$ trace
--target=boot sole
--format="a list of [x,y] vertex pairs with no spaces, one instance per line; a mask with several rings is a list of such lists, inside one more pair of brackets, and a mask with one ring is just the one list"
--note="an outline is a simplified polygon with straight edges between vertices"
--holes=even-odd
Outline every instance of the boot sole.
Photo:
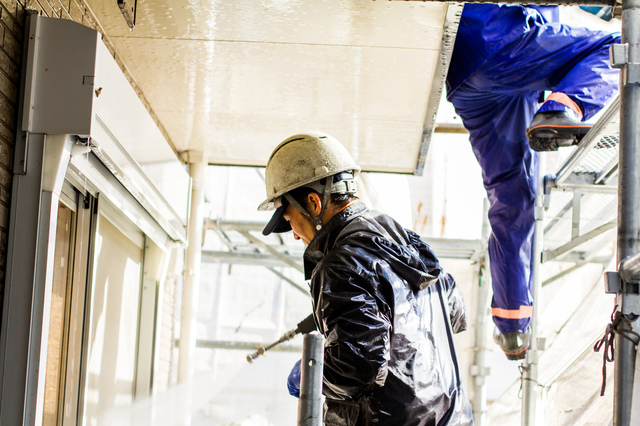
[[509,352],[504,351],[505,354],[508,360],[520,360],[525,358],[526,352],[529,347],[529,345],[526,346],[526,347],[515,353]]
[[559,147],[563,147],[577,145],[580,141],[588,132],[592,126],[564,126],[542,125],[531,128],[527,130],[527,135],[531,149],[538,151],[556,151]]

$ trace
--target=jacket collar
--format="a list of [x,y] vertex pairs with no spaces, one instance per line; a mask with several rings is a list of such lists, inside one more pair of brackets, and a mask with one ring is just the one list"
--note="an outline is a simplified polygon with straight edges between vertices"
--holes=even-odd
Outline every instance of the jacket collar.
[[322,259],[333,247],[337,238],[342,230],[350,221],[366,212],[368,209],[362,201],[358,201],[334,215],[321,229],[307,247],[304,254],[304,265],[305,279],[307,280],[311,278],[313,270]]

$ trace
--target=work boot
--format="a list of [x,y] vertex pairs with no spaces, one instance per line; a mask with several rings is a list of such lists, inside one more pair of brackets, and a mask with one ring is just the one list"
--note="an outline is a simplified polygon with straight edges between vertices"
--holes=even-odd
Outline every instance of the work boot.
[[531,335],[531,328],[528,326],[525,332],[517,332],[500,333],[496,327],[494,330],[494,340],[501,348],[509,360],[517,360],[524,359],[526,351],[529,347]]
[[584,123],[571,117],[567,111],[544,111],[535,114],[529,127],[526,132],[529,142],[530,147],[536,151],[556,151],[559,147],[563,147],[577,145],[580,141],[588,132],[592,126]]

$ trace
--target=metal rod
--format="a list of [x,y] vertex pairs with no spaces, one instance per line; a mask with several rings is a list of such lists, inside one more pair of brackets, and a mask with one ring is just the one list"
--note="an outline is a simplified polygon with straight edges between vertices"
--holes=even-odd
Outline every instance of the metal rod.
[[240,221],[234,220],[216,219],[216,220],[207,218],[204,222],[204,229],[215,229],[223,231],[262,231],[268,222],[252,221]]
[[541,287],[540,266],[542,258],[543,244],[542,246],[544,209],[543,203],[544,189],[544,155],[540,155],[537,180],[537,189],[535,199],[535,216],[532,270],[532,291],[533,307],[531,321],[531,332],[530,345],[522,365],[522,387],[523,391],[522,398],[522,410],[521,425],[526,426],[536,426],[536,406],[539,397],[538,376],[538,305],[538,299],[541,293]]
[[617,188],[615,185],[595,184],[567,184],[563,183],[558,185],[557,186],[559,190],[579,190],[584,193],[613,194],[617,194]]
[[301,366],[301,375],[300,396],[298,408],[298,426],[322,426],[322,415],[323,398],[322,393],[323,377],[324,355],[324,337],[315,331],[305,335],[303,341],[303,352]]
[[544,287],[563,277],[580,268],[588,264],[587,262],[579,262],[572,266],[549,278],[542,282],[541,287]]
[[478,277],[479,286],[477,296],[476,329],[475,340],[474,364],[471,372],[474,377],[473,415],[475,426],[484,426],[486,423],[487,401],[487,392],[486,379],[490,371],[486,364],[487,348],[487,337],[491,316],[489,308],[490,304],[491,286],[491,278],[490,274],[487,248],[490,231],[490,226],[488,218],[489,201],[485,198],[483,206],[483,219],[481,236],[484,250],[479,264]]
[[[237,244],[236,249],[230,252],[208,251],[203,252],[205,261],[218,261],[226,263],[236,263],[255,262],[259,264],[276,266],[282,263],[290,264],[297,256],[291,255],[300,252],[299,246],[292,246],[276,245],[268,252],[272,254],[275,249],[280,255],[273,257],[252,251],[241,251]],[[463,259],[469,259],[477,255],[482,249],[481,240],[472,240],[445,238],[433,238],[423,237],[424,241],[442,258]],[[204,219],[204,230],[231,231],[237,231],[248,239],[247,233],[251,238],[246,246],[247,250],[254,244],[266,250],[267,243],[248,233],[252,231],[262,231],[267,223],[262,222],[220,219]],[[283,261],[276,261],[275,257]],[[283,258],[288,258],[286,262]]]
[[[196,342],[196,347],[204,349],[216,349],[237,350],[250,351],[262,348],[266,349],[262,343],[254,342],[226,341],[228,340],[210,340],[198,339]],[[299,353],[303,348],[299,345],[279,345],[275,347],[271,346],[267,348],[271,352],[292,352]]]
[[[550,1],[542,0],[533,0],[531,1],[527,1],[526,4],[545,5],[583,5],[606,6],[615,6],[615,0],[554,0]],[[401,1],[432,2],[448,2],[448,0],[388,0],[391,1]],[[499,3],[512,4],[523,4],[521,0],[504,0]],[[468,3],[496,3],[496,0],[473,0]]]
[[601,117],[579,144],[560,167],[556,176],[556,182],[559,186],[570,176],[573,171],[600,140],[604,135],[616,133],[609,128],[614,126],[620,109],[620,97],[615,97],[609,105],[604,110]]
[[292,286],[297,290],[305,295],[305,296],[310,297],[310,294],[309,287],[305,288],[301,286],[276,269],[270,267],[266,269],[268,269],[274,274]]
[[580,226],[581,208],[582,192],[578,190],[579,191],[574,191],[573,195],[572,218],[572,222],[571,239],[573,240],[579,237],[580,233]]
[[296,328],[291,330],[287,332],[282,336],[275,342],[271,344],[266,346],[260,345],[256,351],[246,357],[247,361],[251,363],[258,357],[265,354],[269,350],[277,346],[286,341],[290,340],[298,334],[300,333],[305,334],[310,333],[316,330],[315,320],[312,313],[299,323],[298,323]]
[[[640,171],[638,167],[640,163],[640,120],[637,119],[640,113],[640,22],[640,0],[622,0],[622,44],[627,45],[628,53],[620,75],[620,117],[618,219],[617,258],[618,262],[640,252]],[[616,333],[614,360],[614,407],[613,420],[615,426],[629,425],[631,421],[631,414],[637,347],[633,342]],[[632,292],[623,280],[622,290],[616,295],[616,303],[623,318],[631,323],[619,322],[618,331],[632,330],[638,332],[640,326],[637,316],[640,312],[639,295]]]
[[629,256],[622,260],[619,264],[619,273],[622,279],[628,282],[640,282],[640,252]]
[[602,225],[584,234],[579,237],[574,239],[568,243],[551,251],[543,253],[543,261],[546,262],[554,259],[569,251],[587,241],[589,241],[599,235],[609,230],[614,228],[616,224],[616,220],[615,219]]
[[[281,258],[277,258],[270,254],[256,252],[238,251],[228,251],[202,250],[202,262],[209,263],[241,264],[252,265],[256,265],[268,267],[278,267],[289,266],[289,264],[282,261]],[[293,262],[297,259],[292,256],[288,256]]]
[[274,247],[267,244],[258,238],[254,236],[247,231],[241,231],[239,232],[253,244],[266,250],[270,253],[275,257],[279,259],[283,262],[301,272],[304,272],[304,268],[303,265],[297,262],[286,255],[277,251]]
[[594,184],[599,185],[604,184],[614,176],[617,176],[618,164],[618,160],[617,156],[613,156],[610,160],[597,174],[595,178]]

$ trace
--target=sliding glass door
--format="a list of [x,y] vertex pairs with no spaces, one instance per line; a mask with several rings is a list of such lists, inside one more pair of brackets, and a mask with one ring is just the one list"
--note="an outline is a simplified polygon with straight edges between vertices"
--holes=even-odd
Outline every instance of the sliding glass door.
[[149,395],[152,382],[155,334],[157,277],[147,271],[161,270],[166,258],[164,251],[155,244],[124,214],[113,205],[87,193],[82,193],[67,183],[60,198],[55,243],[54,270],[49,311],[46,372],[42,416],[44,426],[95,426],[103,424],[104,417],[111,409],[131,404],[136,397]]

